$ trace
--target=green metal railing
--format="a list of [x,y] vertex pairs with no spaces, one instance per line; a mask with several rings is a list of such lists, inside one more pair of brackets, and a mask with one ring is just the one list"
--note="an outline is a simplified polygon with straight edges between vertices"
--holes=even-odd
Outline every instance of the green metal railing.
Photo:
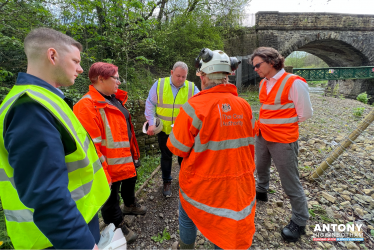
[[364,66],[360,67],[341,67],[319,68],[294,68],[293,73],[302,77],[307,80],[330,80],[353,79],[363,79],[374,78],[374,66]]

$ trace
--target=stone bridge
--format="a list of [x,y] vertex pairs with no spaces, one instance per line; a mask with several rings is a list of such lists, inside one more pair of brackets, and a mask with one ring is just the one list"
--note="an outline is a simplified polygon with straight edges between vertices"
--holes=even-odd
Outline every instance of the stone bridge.
[[[258,12],[256,15],[256,23],[255,27],[245,29],[238,32],[225,41],[225,50],[229,55],[244,56],[252,54],[253,50],[258,47],[263,46],[273,47],[279,51],[285,58],[294,51],[304,51],[314,55],[325,61],[329,66],[334,67],[367,66],[374,66],[374,15],[361,15],[330,13],[291,13],[269,12]],[[374,79],[367,79],[365,80],[330,80],[329,85],[332,89],[339,83],[339,92],[347,97],[354,98],[360,93],[366,91],[369,95],[374,96]]]

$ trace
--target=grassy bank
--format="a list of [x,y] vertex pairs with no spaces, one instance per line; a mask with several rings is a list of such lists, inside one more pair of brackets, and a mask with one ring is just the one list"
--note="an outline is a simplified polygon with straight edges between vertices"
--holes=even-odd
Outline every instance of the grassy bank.
[[10,243],[10,238],[9,238],[6,230],[5,219],[3,210],[2,205],[0,200],[0,249],[14,249],[14,248],[11,242]]

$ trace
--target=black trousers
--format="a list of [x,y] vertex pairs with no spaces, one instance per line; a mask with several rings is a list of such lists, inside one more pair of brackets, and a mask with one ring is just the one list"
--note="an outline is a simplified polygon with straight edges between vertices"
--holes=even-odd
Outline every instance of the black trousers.
[[[161,163],[162,177],[164,182],[167,181],[171,181],[172,179],[171,175],[172,161],[172,157],[173,155],[171,151],[166,146],[169,135],[168,135],[163,131],[158,134],[158,141],[161,152]],[[178,162],[180,166],[182,162],[183,158],[178,156]]]
[[111,191],[109,198],[102,208],[101,210],[103,219],[105,224],[113,223],[116,227],[122,222],[123,218],[122,211],[121,211],[119,202],[120,202],[119,192],[121,192],[121,196],[126,206],[129,206],[135,202],[135,187],[137,176],[134,177],[113,183],[112,182]]

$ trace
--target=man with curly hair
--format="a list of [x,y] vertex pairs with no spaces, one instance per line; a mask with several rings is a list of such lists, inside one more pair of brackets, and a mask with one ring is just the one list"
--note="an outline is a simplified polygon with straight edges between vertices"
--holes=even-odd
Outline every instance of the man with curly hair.
[[268,197],[267,192],[269,188],[270,170],[271,160],[272,158],[280,177],[283,189],[290,199],[292,210],[292,215],[290,223],[282,230],[281,234],[284,240],[292,242],[298,241],[301,235],[305,233],[305,229],[306,223],[309,217],[307,203],[304,191],[299,179],[298,166],[298,140],[299,134],[298,127],[298,123],[306,120],[311,117],[313,112],[308,91],[308,86],[304,78],[285,72],[284,67],[284,59],[277,50],[269,47],[259,47],[253,53],[250,59],[254,69],[259,75],[263,79],[260,83],[259,92],[259,97],[261,105],[259,119],[256,123],[257,132],[255,147],[257,176],[256,187],[256,199],[262,201],[268,201]]

